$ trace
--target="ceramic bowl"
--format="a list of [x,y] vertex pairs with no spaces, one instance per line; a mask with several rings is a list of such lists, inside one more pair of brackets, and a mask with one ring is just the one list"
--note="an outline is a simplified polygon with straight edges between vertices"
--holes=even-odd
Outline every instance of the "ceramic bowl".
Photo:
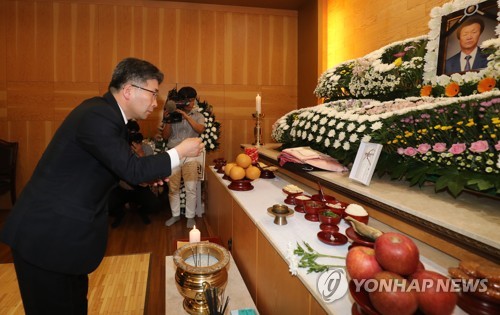
[[[324,197],[326,201],[326,203],[334,203],[336,202],[336,198],[330,195],[324,195]],[[312,197],[313,200],[323,202],[321,199],[321,196],[319,194],[315,194],[316,195],[312,195],[311,199]]]
[[348,204],[343,202],[337,201],[336,201],[332,203],[326,203],[325,206],[327,208],[338,214],[342,217],[344,217],[346,206],[347,208]]
[[307,214],[318,215],[318,212],[322,209],[324,208],[324,203],[317,201],[312,200],[304,202],[304,209]]
[[[332,225],[337,225],[340,223],[341,217],[341,216],[329,209],[324,209],[319,211],[319,218],[320,222],[325,224]],[[331,214],[332,215],[327,215],[327,214]]]

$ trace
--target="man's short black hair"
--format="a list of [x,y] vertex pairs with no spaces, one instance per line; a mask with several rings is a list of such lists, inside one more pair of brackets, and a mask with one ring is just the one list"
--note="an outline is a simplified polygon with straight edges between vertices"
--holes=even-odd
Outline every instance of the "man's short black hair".
[[197,96],[197,92],[193,87],[187,86],[182,88],[178,91],[179,96],[183,98],[184,99],[195,99]]
[[137,84],[144,83],[148,80],[154,79],[158,81],[159,85],[163,80],[164,76],[162,72],[154,65],[147,61],[135,58],[126,58],[118,63],[112,75],[112,78],[110,83],[108,89],[112,91],[116,91],[122,88],[124,84],[129,82],[133,82]]

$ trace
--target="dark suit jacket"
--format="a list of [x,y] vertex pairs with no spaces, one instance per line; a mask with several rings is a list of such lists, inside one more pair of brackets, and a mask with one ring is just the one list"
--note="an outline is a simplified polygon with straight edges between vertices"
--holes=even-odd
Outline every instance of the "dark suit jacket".
[[[460,52],[446,60],[445,73],[445,74],[449,74],[459,72],[461,72],[460,57]],[[473,65],[471,66],[471,70],[480,69],[487,67],[488,62],[487,57],[489,56],[485,54],[480,50],[478,49]]]
[[86,274],[96,269],[104,255],[107,239],[107,200],[109,192],[116,186],[120,178],[130,183],[135,184],[169,176],[171,172],[170,156],[166,153],[148,157],[138,158],[133,154],[127,140],[127,128],[117,103],[112,94],[108,93],[101,97],[96,97],[85,101],[71,112],[56,132],[40,160],[34,172],[8,217],[0,234],[0,238],[25,259],[35,265],[48,270],[71,274]]

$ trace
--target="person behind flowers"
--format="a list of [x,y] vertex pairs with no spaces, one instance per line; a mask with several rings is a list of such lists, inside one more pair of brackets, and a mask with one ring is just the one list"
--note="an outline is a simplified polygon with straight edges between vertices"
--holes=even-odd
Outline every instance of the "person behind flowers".
[[106,248],[108,229],[108,215],[107,204],[109,193],[121,179],[135,185],[142,183],[162,184],[179,162],[187,157],[198,156],[204,147],[200,138],[189,138],[168,152],[139,158],[130,148],[127,138],[127,120],[132,119],[146,119],[157,106],[156,98],[164,75],[157,67],[147,61],[134,58],[125,58],[115,68],[106,94],[85,100],[68,114],[52,138],[28,182],[6,220],[0,234],[0,239],[10,246],[24,308],[25,314],[76,315],[88,314],[88,274],[94,271],[103,259]]
[[[182,87],[177,94],[177,108],[174,110],[181,115],[182,121],[170,122],[168,117],[173,114],[165,110],[165,117],[162,132],[162,137],[167,143],[168,148],[174,147],[185,139],[193,137],[198,137],[205,131],[204,117],[198,110],[196,97],[197,93],[195,89],[191,87]],[[180,221],[180,198],[181,178],[183,179],[186,195],[185,215],[187,219],[187,227],[192,228],[195,224],[196,193],[198,177],[198,163],[195,158],[189,157],[181,160],[178,168],[174,169],[168,183],[169,187],[169,200],[172,213],[172,217],[165,222],[165,226],[170,226],[179,221]]]

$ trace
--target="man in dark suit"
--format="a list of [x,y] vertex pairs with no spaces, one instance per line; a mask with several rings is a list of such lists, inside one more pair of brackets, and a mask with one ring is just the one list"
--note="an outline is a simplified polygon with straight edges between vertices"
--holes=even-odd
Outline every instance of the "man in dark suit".
[[483,20],[479,18],[471,18],[464,21],[458,28],[456,33],[461,49],[461,51],[446,60],[445,73],[448,74],[459,72],[463,72],[478,69],[485,68],[488,62],[487,58],[488,56],[481,51],[478,46],[478,42],[481,34],[484,30],[485,25]]
[[178,166],[180,159],[199,155],[203,145],[199,138],[190,138],[166,153],[139,158],[131,150],[128,142],[126,124],[128,119],[146,119],[157,106],[156,98],[163,75],[158,68],[146,61],[127,57],[116,66],[107,92],[104,96],[88,99],[74,109],[59,127],[6,221],[0,235],[1,240],[11,247],[13,257],[24,307],[27,315],[36,314],[87,314],[88,274],[97,268],[103,257],[106,249],[108,221],[107,205],[108,195],[121,179],[132,184],[151,183],[161,184],[171,173],[172,168]]

